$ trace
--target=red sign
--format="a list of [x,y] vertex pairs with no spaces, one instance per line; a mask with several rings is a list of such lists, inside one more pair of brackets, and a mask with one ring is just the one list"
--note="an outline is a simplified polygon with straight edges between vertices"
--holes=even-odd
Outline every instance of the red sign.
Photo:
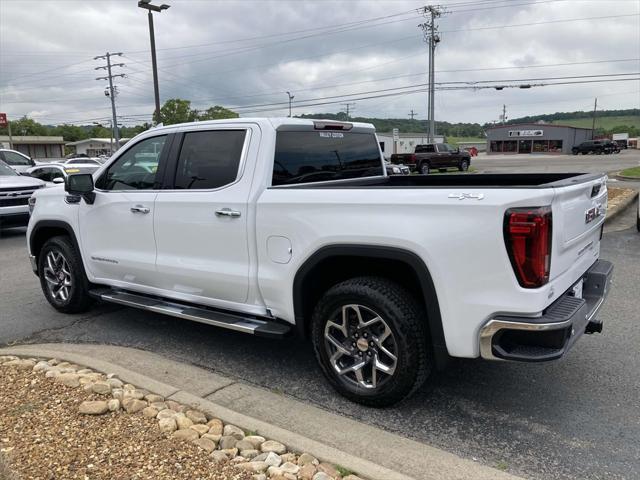
[[6,113],[0,113],[0,127],[6,127],[8,124],[7,117]]

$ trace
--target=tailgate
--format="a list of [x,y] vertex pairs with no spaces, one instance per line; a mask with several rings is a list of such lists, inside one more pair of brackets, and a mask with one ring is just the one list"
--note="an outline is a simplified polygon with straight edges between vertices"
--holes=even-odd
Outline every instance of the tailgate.
[[[599,246],[602,226],[607,208],[607,192],[606,181],[607,177],[604,175],[597,178],[584,181],[574,185],[561,186],[556,188],[552,207],[553,211],[553,238],[551,269],[550,275],[551,279],[555,278],[573,269],[582,269],[586,263],[590,265],[590,259],[597,260],[599,253]],[[576,280],[583,272],[572,272]]]

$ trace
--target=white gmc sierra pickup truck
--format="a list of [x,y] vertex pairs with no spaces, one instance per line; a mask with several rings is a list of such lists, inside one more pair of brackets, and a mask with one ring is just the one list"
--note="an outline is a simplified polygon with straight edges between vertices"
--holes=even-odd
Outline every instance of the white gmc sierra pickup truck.
[[413,392],[451,356],[535,362],[561,358],[581,335],[602,330],[596,315],[609,290],[613,265],[598,258],[607,199],[606,176],[598,174],[475,174],[387,176],[373,125],[302,119],[237,119],[157,127],[134,138],[94,174],[69,175],[65,185],[36,191],[29,204],[32,210],[27,236],[32,267],[50,304],[59,311],[72,313],[87,309],[94,298],[257,335],[280,337],[294,334],[311,340],[319,365],[330,383],[347,398],[373,406],[391,405]]

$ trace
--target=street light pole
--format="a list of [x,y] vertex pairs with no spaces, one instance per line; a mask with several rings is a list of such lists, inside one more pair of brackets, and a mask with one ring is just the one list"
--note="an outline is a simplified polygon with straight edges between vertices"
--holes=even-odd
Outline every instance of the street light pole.
[[160,12],[169,8],[171,6],[164,4],[158,6],[150,4],[151,0],[139,0],[138,7],[148,10],[148,18],[152,64],[154,88],[155,110],[154,119],[154,123],[159,123],[160,119],[160,105],[159,86],[157,68],[154,26],[152,12]]
[[292,101],[295,97],[294,95],[290,95],[292,94],[288,91],[286,92],[289,98],[289,115],[287,116],[291,117],[292,115]]

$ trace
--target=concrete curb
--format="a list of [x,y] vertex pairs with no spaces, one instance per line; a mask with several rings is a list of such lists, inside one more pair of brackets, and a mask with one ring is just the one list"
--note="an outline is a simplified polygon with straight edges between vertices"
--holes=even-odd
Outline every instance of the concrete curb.
[[628,208],[634,201],[638,197],[639,193],[637,191],[632,194],[623,200],[618,204],[614,207],[608,209],[605,220],[605,224],[611,221],[618,216]]
[[[293,451],[310,453],[323,461],[339,465],[371,480],[516,480],[520,478],[438,449],[314,407],[289,397],[247,385],[237,383],[227,378],[196,367],[169,360],[152,353],[129,348],[98,345],[47,344],[14,346],[0,349],[0,354],[11,354],[20,356],[56,358],[82,365],[106,373],[113,373],[122,380],[181,403],[192,406],[230,423],[283,443]],[[303,430],[305,434],[287,427],[293,424],[276,425],[277,420],[288,416],[295,421],[294,427]],[[202,385],[194,387],[198,394],[187,391],[180,387],[180,383],[190,385],[194,379]],[[116,364],[125,363],[138,371]],[[247,410],[256,416],[246,415]],[[308,431],[316,438],[309,438]]]

